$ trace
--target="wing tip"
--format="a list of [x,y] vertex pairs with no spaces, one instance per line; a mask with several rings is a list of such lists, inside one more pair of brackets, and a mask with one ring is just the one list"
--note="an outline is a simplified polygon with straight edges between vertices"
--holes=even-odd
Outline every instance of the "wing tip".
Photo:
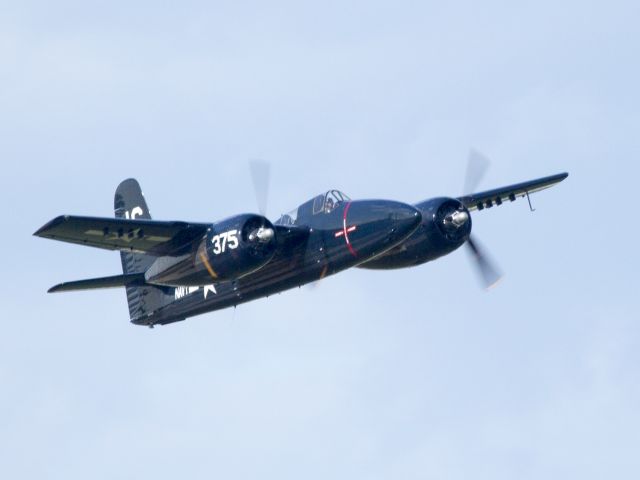
[[537,180],[542,182],[546,181],[550,183],[549,187],[550,186],[554,185],[563,181],[567,178],[568,178],[569,174],[568,172],[564,172],[553,175],[549,175],[551,176],[541,178]]
[[47,293],[55,293],[63,290],[64,283],[60,284],[58,284],[53,286],[47,290]]
[[41,227],[35,232],[34,231],[33,236],[43,237],[47,237],[46,233],[53,228],[65,222],[69,217],[69,215],[61,215],[54,218]]

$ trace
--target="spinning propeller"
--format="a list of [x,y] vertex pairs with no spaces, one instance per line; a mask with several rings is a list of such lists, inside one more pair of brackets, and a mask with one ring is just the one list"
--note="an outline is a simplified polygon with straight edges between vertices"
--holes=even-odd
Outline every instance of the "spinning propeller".
[[256,159],[251,159],[249,162],[250,171],[257,203],[260,215],[266,216],[270,179],[270,165],[267,161]]
[[[502,275],[492,262],[484,249],[477,240],[472,236],[470,236],[466,243],[472,256],[476,268],[480,276],[485,289],[489,289],[498,283]],[[490,165],[490,161],[480,153],[472,149],[469,154],[465,183],[465,194],[471,193],[475,191]],[[469,214],[465,209],[465,211],[468,219]],[[452,219],[454,225],[457,219]]]
[[[253,159],[249,161],[250,171],[259,212],[261,216],[266,217],[270,178],[270,164],[263,160]],[[275,232],[268,220],[263,224],[259,226],[249,234],[249,241],[258,241],[262,243],[269,243],[275,236]]]

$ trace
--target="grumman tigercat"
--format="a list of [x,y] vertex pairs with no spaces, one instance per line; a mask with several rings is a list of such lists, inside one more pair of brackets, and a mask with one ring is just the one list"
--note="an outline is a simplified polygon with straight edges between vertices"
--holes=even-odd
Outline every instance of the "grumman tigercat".
[[307,201],[273,223],[262,214],[241,214],[213,223],[152,220],[139,184],[135,179],[124,180],[117,188],[114,202],[115,218],[107,218],[64,215],[54,219],[35,232],[35,236],[105,249],[120,251],[123,274],[63,283],[52,287],[48,292],[56,292],[125,286],[131,323],[153,327],[183,320],[189,317],[241,304],[322,279],[352,267],[371,269],[396,269],[416,266],[449,254],[465,244],[469,247],[484,283],[487,287],[499,280],[499,275],[471,235],[472,226],[471,213],[525,197],[563,181],[569,174],[564,173],[456,198],[433,198],[414,204],[390,200],[353,200],[339,190],[330,190]]

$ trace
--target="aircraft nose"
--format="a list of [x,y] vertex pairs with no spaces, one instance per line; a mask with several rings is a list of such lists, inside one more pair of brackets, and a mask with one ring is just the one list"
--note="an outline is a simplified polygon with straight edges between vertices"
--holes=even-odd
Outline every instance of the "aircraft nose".
[[393,202],[396,204],[391,207],[390,220],[392,220],[391,225],[391,234],[392,240],[405,238],[410,234],[418,227],[422,220],[421,212],[417,209],[410,205],[397,202]]
[[392,200],[363,200],[351,202],[348,212],[344,218],[352,219],[358,223],[370,224],[371,225],[376,224],[378,228],[389,229],[407,234],[413,231],[420,223],[422,219],[422,215],[420,211],[411,205]]
[[361,200],[352,202],[345,207],[342,220],[341,230],[335,233],[335,238],[343,238],[349,251],[354,257],[363,258],[375,256],[401,242],[414,232],[423,219],[420,211],[410,205],[395,201],[387,200]]

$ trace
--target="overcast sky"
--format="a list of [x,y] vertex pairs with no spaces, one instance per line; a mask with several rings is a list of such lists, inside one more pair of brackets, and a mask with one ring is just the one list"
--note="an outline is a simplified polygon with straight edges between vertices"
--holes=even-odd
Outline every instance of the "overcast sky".
[[[0,477],[36,479],[192,478],[265,479],[635,479],[640,468],[640,345],[636,193],[640,174],[639,3],[631,1],[441,2],[237,2],[5,1],[0,1],[0,199],[5,209],[0,245],[4,254],[0,348]],[[257,157],[272,161],[271,218],[334,186],[355,198],[389,198],[412,202],[440,195],[460,195],[470,146],[491,157],[492,165],[480,188],[486,189],[564,171],[572,175],[561,185],[533,196],[534,214],[523,201],[474,215],[474,231],[507,275],[489,294],[481,290],[464,250],[419,268],[390,272],[348,271],[310,287],[154,330],[130,325],[123,290],[47,295],[46,290],[57,282],[120,273],[118,254],[43,240],[30,235],[45,222],[62,213],[111,216],[115,186],[131,175],[140,180],[154,218],[211,221],[256,208],[246,160]]]

